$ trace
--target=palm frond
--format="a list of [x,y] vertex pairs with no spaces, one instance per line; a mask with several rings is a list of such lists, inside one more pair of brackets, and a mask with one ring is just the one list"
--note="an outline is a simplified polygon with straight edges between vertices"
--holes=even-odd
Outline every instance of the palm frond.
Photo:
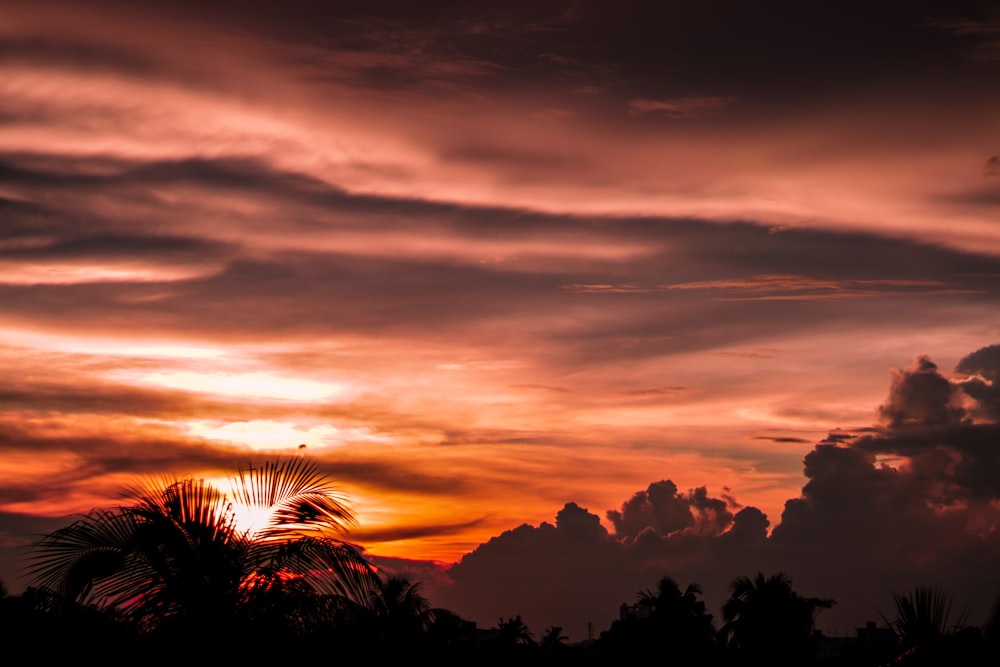
[[300,577],[317,593],[325,595],[339,595],[360,603],[367,602],[379,586],[377,574],[358,547],[334,538],[302,536],[284,542],[268,541],[253,542],[248,555],[249,569],[259,573],[279,573],[285,577]]
[[934,641],[949,634],[953,629],[964,625],[967,615],[963,613],[955,624],[951,623],[952,602],[950,597],[942,591],[932,588],[919,586],[903,595],[892,593],[896,614],[894,619],[888,621],[883,614],[883,619],[892,628],[901,644],[906,648],[920,645],[930,641]]
[[85,599],[90,591],[92,582],[111,576],[123,563],[129,551],[131,538],[136,527],[133,517],[127,513],[113,510],[94,510],[71,524],[39,539],[33,546],[33,551],[28,560],[27,572],[35,581],[37,585],[75,599]]
[[[336,600],[357,607],[368,604],[380,581],[360,548],[337,537],[355,518],[329,481],[311,462],[293,458],[239,471],[229,495],[202,479],[164,479],[135,486],[126,492],[128,503],[112,510],[95,510],[66,527],[39,539],[28,568],[36,586],[116,611],[142,628],[169,625],[194,629],[216,622],[251,622],[263,618],[285,618],[292,625],[311,613],[333,612]],[[244,530],[237,525],[236,504],[265,512],[268,520],[262,531]]]
[[330,479],[321,473],[313,462],[302,458],[295,458],[269,462],[258,468],[251,467],[239,470],[233,481],[234,500],[247,506],[255,513],[266,513],[268,519],[258,532],[261,539],[284,539],[290,534],[327,534],[344,535],[347,526],[356,524],[356,518]]

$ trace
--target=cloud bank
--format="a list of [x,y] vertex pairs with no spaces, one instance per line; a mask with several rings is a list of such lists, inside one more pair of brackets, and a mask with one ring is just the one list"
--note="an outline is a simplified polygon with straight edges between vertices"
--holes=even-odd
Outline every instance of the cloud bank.
[[950,376],[944,376],[926,355],[917,356],[910,367],[892,371],[888,400],[879,408],[882,424],[848,433],[838,432],[816,445],[804,458],[805,483],[799,497],[787,500],[779,522],[768,535],[769,519],[755,507],[739,507],[732,496],[711,497],[704,486],[682,493],[670,479],[654,482],[604,515],[613,530],[605,529],[598,515],[570,501],[557,513],[555,524],[520,525],[475,548],[448,571],[450,583],[437,585],[435,594],[485,624],[518,612],[536,629],[562,624],[577,640],[609,626],[619,606],[663,576],[703,585],[706,599],[717,616],[730,580],[762,572],[786,571],[803,594],[836,598],[838,605],[820,616],[820,627],[845,633],[891,609],[891,594],[920,585],[938,586],[971,614],[970,622],[984,622],[1000,593],[1000,578],[994,566],[1000,554],[1000,424],[994,411],[1000,362],[1000,345],[992,345],[964,357]]

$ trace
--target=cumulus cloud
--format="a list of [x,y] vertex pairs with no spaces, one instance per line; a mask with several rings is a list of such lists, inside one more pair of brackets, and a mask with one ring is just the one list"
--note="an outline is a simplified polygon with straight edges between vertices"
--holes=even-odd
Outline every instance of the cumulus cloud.
[[[1000,550],[1000,425],[995,421],[973,423],[955,401],[969,380],[948,381],[928,357],[920,355],[909,367],[893,371],[888,397],[879,410],[885,426],[833,432],[804,457],[805,484],[799,497],[787,500],[781,519],[769,537],[770,519],[755,506],[732,512],[738,503],[726,489],[725,500],[710,496],[705,486],[681,493],[670,479],[654,482],[605,514],[615,532],[604,530],[596,515],[570,502],[558,514],[556,524],[525,525],[497,536],[470,553],[450,570],[451,582],[438,588],[449,603],[487,624],[502,614],[521,613],[531,625],[560,624],[579,638],[587,621],[609,623],[618,604],[631,601],[635,591],[664,575],[702,584],[710,609],[722,603],[729,580],[761,570],[787,572],[803,594],[834,597],[839,604],[819,619],[822,626],[849,632],[891,604],[891,593],[920,584],[940,586],[971,612],[973,622],[984,619],[1000,590],[995,564]],[[957,367],[987,387],[997,375],[1000,346],[989,346],[963,359]],[[970,412],[986,416],[970,392]],[[552,605],[551,596],[564,596],[564,604]]]
[[964,392],[975,400],[974,416],[989,421],[1000,422],[1000,345],[992,345],[980,349],[960,360],[956,367],[956,371],[970,376],[959,384]]
[[966,415],[965,410],[956,403],[955,388],[947,379],[938,373],[937,366],[925,355],[916,356],[909,368],[894,371],[889,397],[886,403],[880,406],[879,411],[883,420],[893,427],[908,425],[917,426],[948,425],[959,423]]
[[624,502],[619,510],[607,511],[607,517],[614,527],[616,537],[623,540],[633,540],[648,529],[660,536],[667,536],[680,530],[689,530],[704,534],[717,534],[729,527],[733,519],[725,501],[708,496],[706,486],[683,493],[678,492],[676,485],[669,479],[651,483],[646,490],[636,492],[630,499]]
[[679,495],[676,487],[669,479],[653,483],[644,491],[637,492],[628,500],[623,503],[620,510],[607,511],[607,517],[613,524],[617,535],[634,538],[647,528],[652,528],[657,534],[666,535],[694,524],[689,508],[689,503]]

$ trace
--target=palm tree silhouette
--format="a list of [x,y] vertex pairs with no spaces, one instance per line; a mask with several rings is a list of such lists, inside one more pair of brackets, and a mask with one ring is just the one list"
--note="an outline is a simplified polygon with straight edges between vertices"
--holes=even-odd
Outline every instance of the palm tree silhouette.
[[[109,510],[94,510],[68,526],[42,537],[36,544],[28,568],[37,586],[103,609],[110,609],[144,631],[200,633],[246,630],[257,626],[299,633],[320,619],[334,618],[345,603],[364,604],[378,584],[377,576],[358,548],[343,539],[347,527],[356,520],[328,478],[303,457],[238,470],[227,493],[200,479],[151,481],[125,492],[128,503]],[[255,525],[246,528],[238,522],[241,515],[253,516]]]
[[568,637],[562,634],[564,629],[560,626],[556,626],[554,625],[547,628],[544,633],[541,642],[542,646],[551,649],[562,647],[564,647]]
[[421,583],[410,583],[405,577],[391,576],[381,583],[376,591],[371,594],[369,605],[375,616],[382,641],[397,643],[415,643],[421,639],[434,619],[434,614],[427,599],[421,594]]
[[725,623],[719,633],[728,651],[739,661],[783,665],[802,664],[808,657],[810,639],[818,610],[833,607],[833,599],[804,598],[793,590],[791,578],[780,572],[770,577],[759,572],[754,579],[743,577],[731,583],[731,595],[722,608]]
[[630,609],[626,604],[621,618],[613,622],[610,629],[602,634],[597,648],[604,659],[626,662],[646,661],[650,655],[676,664],[710,664],[716,657],[715,631],[711,616],[700,597],[702,593],[699,584],[691,583],[682,592],[676,581],[667,575],[658,580],[656,590],[637,591],[636,605]]
[[517,646],[534,645],[533,634],[519,614],[506,620],[501,618],[498,625],[499,637],[501,644],[508,647]]
[[637,592],[637,603],[650,608],[655,623],[677,639],[683,638],[685,643],[711,642],[715,636],[715,630],[712,621],[712,615],[706,611],[706,604],[698,597],[702,595],[702,588],[696,583],[688,584],[683,593],[675,580],[665,575],[658,582],[656,591],[648,590]]
[[936,664],[945,657],[956,655],[962,647],[960,632],[964,627],[967,616],[963,613],[953,625],[951,621],[951,598],[942,591],[932,588],[918,586],[908,593],[901,595],[893,593],[896,616],[891,622],[883,617],[896,636],[900,652],[896,662],[909,665]]

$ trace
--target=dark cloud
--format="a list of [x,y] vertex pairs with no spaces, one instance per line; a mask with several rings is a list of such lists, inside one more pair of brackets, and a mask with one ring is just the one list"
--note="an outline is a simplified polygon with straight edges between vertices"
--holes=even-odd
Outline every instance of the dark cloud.
[[666,535],[693,525],[694,521],[690,511],[690,502],[678,493],[676,486],[669,479],[653,483],[644,491],[639,491],[623,504],[620,510],[609,510],[607,516],[614,526],[616,534],[634,538],[647,528],[651,528],[659,534]]
[[428,495],[446,496],[452,493],[468,490],[470,483],[459,474],[434,474],[417,471],[402,461],[367,460],[364,456],[352,456],[352,460],[346,460],[335,452],[323,457],[326,461],[321,461],[321,467],[335,478],[348,480],[352,483],[384,491],[410,491]]
[[606,515],[615,528],[615,534],[619,539],[634,540],[647,530],[651,530],[661,537],[686,529],[705,534],[717,534],[728,528],[733,518],[724,501],[708,497],[706,487],[702,487],[680,494],[671,480],[663,480],[650,484],[646,490],[638,492],[621,506],[620,510],[609,510]]
[[[601,623],[618,606],[622,576],[632,580],[636,591],[642,583],[641,577],[621,571],[623,547],[609,536],[600,524],[599,517],[570,502],[559,513],[556,525],[543,523],[536,527],[527,524],[505,532],[478,547],[449,569],[448,574],[452,583],[432,591],[435,604],[456,610],[477,620],[487,627],[495,623],[497,618],[520,613],[534,629],[557,623],[567,628],[566,613],[567,602],[579,609],[573,616],[578,625],[580,617]],[[584,637],[584,627],[573,628],[577,636]],[[581,585],[589,590],[581,596]]]
[[[182,415],[196,417],[217,414],[224,409],[230,414],[237,412],[239,406],[234,403],[223,408],[223,404],[199,401],[184,392],[151,389],[125,386],[93,386],[83,387],[73,384],[43,383],[30,383],[11,379],[0,383],[0,405],[3,411],[57,412],[67,416],[75,413],[94,414],[126,414],[138,417],[174,417]],[[260,412],[249,409],[244,414],[259,416]]]
[[994,155],[987,159],[984,164],[984,175],[989,176],[1000,174],[1000,156]]
[[221,243],[202,238],[160,235],[129,235],[121,233],[106,233],[54,239],[48,244],[41,243],[5,248],[0,248],[0,258],[7,258],[31,261],[42,261],[50,259],[71,259],[82,258],[103,259],[119,257],[128,257],[133,259],[154,258],[163,262],[176,262],[185,264],[217,257],[227,246]]
[[962,358],[955,367],[957,371],[968,374],[978,374],[991,381],[1000,379],[1000,345],[991,345],[982,348]]
[[764,440],[773,442],[779,444],[798,444],[810,442],[803,438],[788,436],[770,436],[758,435],[756,436],[752,436],[752,439],[757,440]]
[[972,376],[958,383],[962,390],[976,401],[976,405],[973,409],[975,416],[989,421],[1000,422],[1000,345],[992,345],[980,349],[960,360],[956,368],[957,372]]
[[108,43],[99,44],[81,38],[59,37],[17,33],[0,36],[0,61],[8,66],[26,65],[74,71],[80,74],[91,73],[113,73],[141,79],[175,80],[190,84],[198,81],[207,86],[210,81],[198,76],[198,69],[193,67],[182,69],[179,59],[172,64],[140,48],[130,48]]
[[[761,547],[766,537],[767,518],[756,508],[744,508],[734,518],[725,501],[709,496],[704,487],[680,494],[671,480],[662,480],[637,493],[618,510],[607,512],[617,531],[611,535],[601,524],[598,516],[570,501],[558,512],[555,524],[523,525],[490,540],[462,558],[448,572],[452,583],[435,588],[434,595],[485,623],[502,614],[521,613],[534,628],[559,623],[576,637],[583,637],[587,622],[593,622],[595,631],[607,628],[621,602],[633,600],[635,591],[647,586],[664,572],[682,568],[702,574],[717,567],[719,559],[712,557],[712,544],[719,539],[728,555],[744,558]],[[585,594],[580,590],[581,582],[587,582]],[[722,593],[713,587],[713,595]]]
[[733,518],[731,529],[719,537],[735,548],[743,547],[750,548],[764,544],[767,537],[767,530],[770,525],[770,521],[765,514],[755,507],[745,507],[737,512]]
[[[670,480],[655,482],[606,514],[616,530],[611,535],[599,527],[596,516],[570,503],[561,511],[556,525],[522,526],[483,543],[451,569],[451,584],[439,584],[442,597],[486,624],[502,613],[520,613],[534,627],[557,623],[580,636],[587,620],[609,623],[617,604],[632,601],[635,592],[665,574],[679,581],[695,581],[703,585],[710,610],[719,608],[730,580],[759,571],[785,571],[804,594],[834,597],[838,605],[819,619],[821,627],[847,632],[891,606],[891,594],[920,584],[937,586],[950,593],[976,622],[984,620],[1000,591],[1000,578],[992,564],[1000,557],[1000,510],[1000,424],[966,422],[948,408],[956,390],[926,356],[918,356],[909,368],[894,373],[888,401],[882,408],[889,427],[833,432],[804,457],[805,483],[799,497],[788,500],[780,521],[768,537],[769,520],[758,508],[746,507],[732,514],[736,501],[727,490],[726,501],[710,497],[704,487],[681,494]],[[996,373],[996,345],[967,356],[958,366],[963,372]],[[563,607],[537,603],[537,590],[569,596]],[[595,597],[591,584],[596,576],[603,576]],[[530,583],[518,579],[527,569]]]
[[[77,464],[49,478],[47,483],[40,485],[35,481],[26,481],[22,487],[3,489],[0,493],[18,495],[17,502],[25,502],[24,494],[29,494],[33,500],[57,499],[68,494],[76,487],[92,486],[94,477],[110,473],[142,475],[180,473],[195,469],[233,470],[247,458],[245,450],[230,448],[196,438],[187,438],[166,428],[162,433],[148,434],[125,432],[99,425],[86,433],[67,433],[56,420],[34,421],[7,417],[0,422],[0,451],[12,455],[26,453],[36,456],[54,458],[64,453],[78,457]],[[137,423],[128,424],[136,430]]]
[[[200,331],[225,338],[382,329],[402,334],[490,330],[501,315],[533,319],[537,313],[563,313],[569,320],[585,315],[591,326],[547,329],[545,338],[566,358],[644,357],[760,339],[792,328],[813,329],[849,316],[885,316],[883,306],[840,303],[847,296],[926,299],[939,293],[985,307],[997,299],[995,282],[984,278],[997,268],[992,257],[865,234],[802,229],[775,236],[753,223],[719,224],[672,218],[589,218],[350,193],[315,178],[274,167],[259,159],[238,158],[147,161],[20,153],[4,155],[2,168],[7,186],[19,192],[19,200],[4,203],[10,213],[3,252],[19,260],[151,261],[160,269],[206,266],[207,275],[143,285],[125,279],[112,283],[0,287],[9,315],[60,326],[92,327],[112,321],[137,334],[143,326],[162,331]],[[779,298],[790,294],[814,302],[818,294],[833,294],[834,300],[805,310],[790,310],[783,301],[706,304],[719,290],[729,297],[749,289],[754,297]],[[260,216],[232,216],[215,205],[218,194],[265,206]],[[455,248],[445,256],[403,250],[417,237]],[[630,285],[631,289],[583,293],[562,289],[566,285]],[[921,320],[914,311],[893,311],[892,323],[900,328]],[[491,261],[504,244],[513,244],[520,256],[499,264]],[[596,297],[613,317],[593,319]],[[126,213],[107,209],[105,203],[118,200],[130,203]],[[599,256],[605,248],[623,247],[621,256]],[[659,289],[666,285],[704,286],[700,289]],[[722,269],[733,279],[718,281]],[[589,248],[598,256],[580,257]],[[397,235],[399,246],[386,244]]]
[[1000,499],[1000,482],[996,474],[1000,466],[1000,448],[996,444],[1000,429],[996,423],[984,424],[964,424],[941,428],[929,428],[914,432],[903,430],[879,436],[866,436],[858,439],[854,444],[855,449],[881,454],[888,454],[905,457],[907,468],[915,472],[928,485],[922,491],[927,501],[941,505],[953,505],[964,502]]
[[[836,10],[807,9],[789,0],[773,0],[752,9],[737,1],[705,5],[665,5],[654,1],[631,3],[629,12],[619,12],[602,3],[464,3],[444,2],[415,12],[398,2],[367,3],[362,21],[350,9],[305,2],[292,3],[279,15],[269,8],[241,5],[237,20],[263,32],[309,38],[316,43],[334,44],[350,37],[349,48],[362,52],[391,53],[413,57],[486,62],[511,77],[557,80],[588,71],[594,79],[603,69],[653,92],[668,92],[676,88],[740,89],[770,81],[772,88],[791,88],[793,84],[814,89],[844,82],[850,75],[864,81],[920,66],[955,66],[971,43],[969,32],[946,27],[985,20],[981,4],[973,1],[916,3],[897,1],[882,3],[876,8],[859,1],[839,2]],[[215,15],[233,20],[223,9]],[[541,53],[548,67],[538,67]],[[209,12],[197,5],[198,14]]]
[[475,520],[451,524],[410,525],[376,529],[352,528],[351,533],[351,539],[358,542],[367,543],[376,542],[380,543],[431,536],[437,537],[458,534],[482,524],[484,519],[475,519]]
[[955,389],[951,383],[937,372],[937,367],[926,355],[918,355],[909,368],[893,372],[893,378],[888,401],[878,409],[882,417],[891,427],[912,426],[933,426],[957,424],[966,417],[965,409],[956,404]]

